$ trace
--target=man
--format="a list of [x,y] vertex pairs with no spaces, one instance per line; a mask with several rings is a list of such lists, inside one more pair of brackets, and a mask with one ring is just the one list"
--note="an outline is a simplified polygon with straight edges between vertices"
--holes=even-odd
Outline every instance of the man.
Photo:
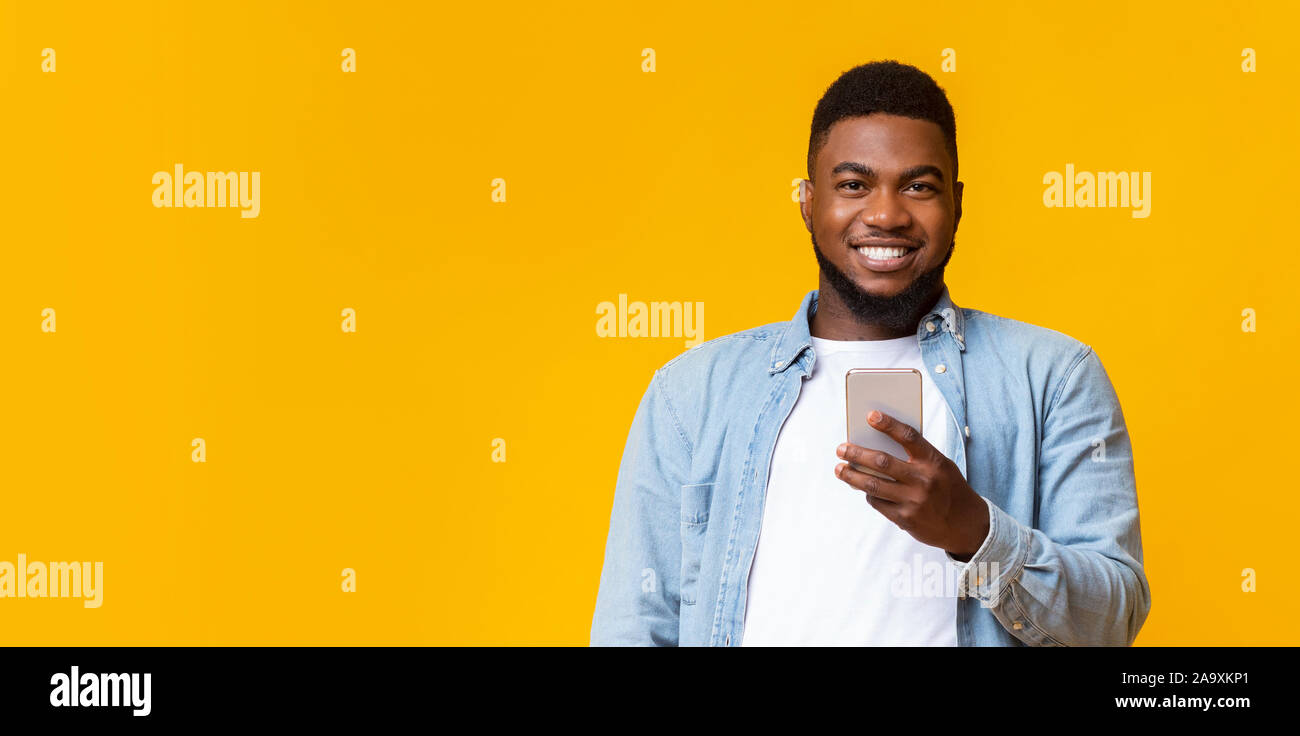
[[[943,276],[962,211],[954,115],[943,89],[917,68],[886,60],[853,68],[829,87],[814,110],[801,212],[820,268],[818,290],[807,293],[793,319],[710,340],[657,369],[634,417],[619,471],[591,637],[593,644],[723,645],[823,644],[994,645],[1130,645],[1150,612],[1150,591],[1144,572],[1131,447],[1120,405],[1102,363],[1090,347],[1060,333],[954,304]],[[845,443],[845,371],[858,368],[915,368],[923,374],[923,432],[875,411],[868,421],[907,449],[905,459]],[[894,482],[858,471],[848,463],[877,469]]]

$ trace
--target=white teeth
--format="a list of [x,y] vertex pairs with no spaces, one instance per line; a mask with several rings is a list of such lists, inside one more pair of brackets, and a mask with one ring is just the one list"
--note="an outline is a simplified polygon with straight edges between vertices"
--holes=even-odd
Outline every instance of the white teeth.
[[870,258],[878,260],[885,260],[899,258],[907,253],[909,249],[902,247],[860,247],[856,249],[864,255]]

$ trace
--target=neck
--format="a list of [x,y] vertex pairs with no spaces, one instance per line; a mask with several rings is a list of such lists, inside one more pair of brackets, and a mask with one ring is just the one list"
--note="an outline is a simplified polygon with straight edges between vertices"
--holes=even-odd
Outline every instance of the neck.
[[874,323],[856,314],[848,308],[835,290],[824,278],[819,278],[819,290],[817,307],[810,323],[810,334],[815,337],[831,340],[850,341],[879,340],[892,339],[914,335],[921,316],[929,311],[937,301],[943,287],[942,281],[931,297],[924,300],[924,308],[910,318],[906,327],[901,328]]

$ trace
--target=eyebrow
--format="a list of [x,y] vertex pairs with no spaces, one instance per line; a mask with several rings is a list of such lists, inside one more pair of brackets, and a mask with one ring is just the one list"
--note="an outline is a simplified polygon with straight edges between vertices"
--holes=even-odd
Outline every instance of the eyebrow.
[[[830,172],[832,176],[844,172],[852,172],[867,178],[877,178],[877,173],[870,167],[854,161],[843,161],[836,165]],[[900,173],[900,179],[912,179],[927,175],[931,175],[937,178],[940,182],[944,181],[942,170],[935,166],[926,164],[909,167]]]

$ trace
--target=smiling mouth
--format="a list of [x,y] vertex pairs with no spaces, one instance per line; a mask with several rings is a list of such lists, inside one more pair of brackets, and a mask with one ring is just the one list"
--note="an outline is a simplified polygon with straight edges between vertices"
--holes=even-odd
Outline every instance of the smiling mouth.
[[905,256],[916,248],[908,246],[859,246],[854,249],[864,256],[870,259],[880,261],[886,261],[898,259]]
[[864,267],[872,272],[883,273],[898,271],[906,267],[914,260],[915,254],[920,248],[914,246],[899,243],[886,245],[864,245],[852,247],[858,254],[861,262]]

